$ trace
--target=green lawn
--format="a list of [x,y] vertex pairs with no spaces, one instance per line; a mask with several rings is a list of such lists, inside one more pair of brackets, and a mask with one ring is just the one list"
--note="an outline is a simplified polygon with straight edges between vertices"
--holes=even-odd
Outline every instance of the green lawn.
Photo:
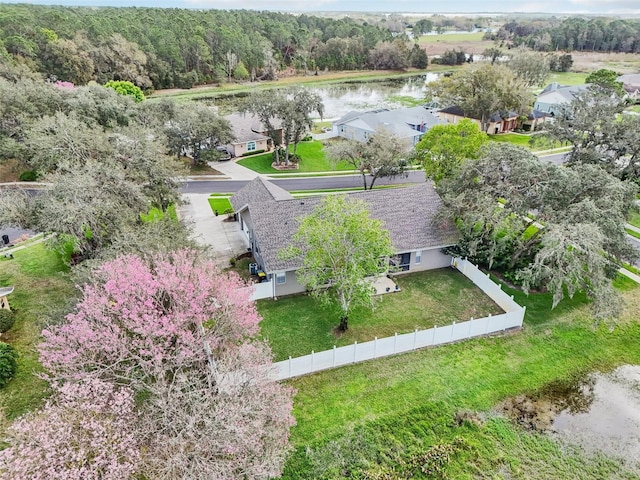
[[233,208],[228,198],[216,196],[208,199],[209,203],[214,214],[215,214],[216,210],[219,214],[222,214],[229,211],[233,211]]
[[[565,142],[564,143],[556,142],[551,143],[543,139],[544,138],[537,134],[502,133],[504,134],[489,135],[490,141],[509,143],[526,148],[533,151],[539,151],[569,146],[569,144]],[[534,137],[537,141],[532,143]]]
[[0,286],[15,285],[15,291],[9,298],[10,304],[16,313],[16,323],[10,331],[2,335],[2,340],[14,346],[20,355],[16,377],[0,391],[0,430],[6,427],[8,421],[40,405],[48,394],[47,383],[34,376],[43,370],[38,361],[37,346],[40,339],[40,332],[46,320],[64,312],[64,307],[76,298],[77,292],[72,281],[67,276],[68,269],[59,255],[47,249],[41,242],[14,253],[14,259],[0,259]]
[[259,173],[268,174],[275,174],[303,172],[320,172],[336,170],[341,171],[353,170],[353,166],[349,165],[345,162],[341,162],[335,165],[328,161],[323,150],[323,144],[318,141],[310,141],[308,142],[302,142],[298,145],[297,152],[301,159],[298,170],[279,171],[271,167],[273,160],[272,153],[268,153],[238,160],[238,164],[255,171]]
[[584,84],[585,80],[589,73],[567,72],[552,72],[547,80],[546,84],[556,82],[562,85],[575,85]]
[[640,233],[634,231],[630,229],[626,229],[626,233],[636,238],[640,239]]
[[[482,41],[485,32],[474,32],[472,33],[457,33],[434,35],[423,35],[418,38],[418,45],[427,45],[437,43],[457,43],[463,41]],[[487,42],[488,46],[491,42]]]
[[[337,369],[299,378],[289,383],[297,390],[294,407],[297,424],[293,429],[292,441],[297,451],[289,458],[283,479],[323,478],[403,478],[398,473],[418,454],[441,448],[451,454],[444,459],[441,473],[430,477],[420,474],[413,478],[471,478],[560,479],[639,478],[627,471],[621,462],[599,456],[592,457],[543,435],[528,432],[492,412],[492,408],[507,397],[534,392],[555,381],[570,382],[589,371],[610,369],[623,363],[640,364],[639,286],[620,279],[617,283],[627,303],[624,316],[612,330],[603,322],[597,327],[586,308],[584,296],[579,295],[551,310],[550,294],[529,295],[513,292],[517,301],[528,305],[524,330],[511,335],[476,339]],[[454,418],[459,411],[477,412],[478,422],[455,423]],[[378,471],[396,469],[387,477],[365,476],[361,473],[378,464]]]
[[440,269],[431,271],[413,273],[395,277],[401,291],[379,296],[374,311],[360,310],[350,315],[348,331],[338,338],[332,330],[339,322],[339,314],[326,309],[313,297],[304,295],[290,297],[277,300],[263,300],[258,302],[258,307],[263,319],[261,326],[262,335],[269,340],[277,360],[309,354],[312,350],[317,352],[337,346],[349,345],[355,341],[362,342],[412,331],[416,329],[426,329],[436,325],[449,325],[454,321],[463,321],[503,312],[465,277],[453,269]]
[[640,210],[635,209],[637,210],[632,210],[628,219],[628,223],[638,228],[640,228]]

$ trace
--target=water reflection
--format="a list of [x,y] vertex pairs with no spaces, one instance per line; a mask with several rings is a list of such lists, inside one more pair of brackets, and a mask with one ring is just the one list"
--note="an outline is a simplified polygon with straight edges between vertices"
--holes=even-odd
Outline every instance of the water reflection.
[[[324,117],[325,121],[339,118],[350,111],[355,110],[361,111],[382,108],[394,109],[413,105],[420,102],[425,96],[425,84],[435,80],[441,75],[434,72],[421,75],[366,82],[353,81],[319,87],[310,88],[321,96],[325,108]],[[207,103],[215,104],[223,114],[231,113],[237,110],[248,94],[243,91],[243,94],[214,99],[206,99]]]
[[566,382],[554,382],[535,394],[511,398],[502,404],[502,410],[510,417],[525,428],[533,430],[549,432],[568,443],[576,444],[585,450],[593,453],[598,451],[635,462],[640,462],[640,366],[625,365],[607,374],[593,374]]

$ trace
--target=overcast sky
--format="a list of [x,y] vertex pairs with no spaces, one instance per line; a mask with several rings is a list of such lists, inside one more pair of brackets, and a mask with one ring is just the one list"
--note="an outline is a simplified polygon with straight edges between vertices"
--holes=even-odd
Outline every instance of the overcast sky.
[[640,0],[540,0],[516,2],[498,2],[492,9],[487,2],[478,2],[478,0],[455,0],[447,2],[442,0],[423,0],[422,2],[414,0],[249,0],[44,0],[31,1],[25,0],[0,0],[0,3],[28,3],[54,5],[117,6],[162,7],[204,8],[223,9],[237,9],[241,8],[263,10],[277,10],[290,12],[301,11],[368,11],[385,12],[444,13],[459,12],[463,13],[496,12],[515,12],[576,13],[607,14],[633,14],[640,15]]

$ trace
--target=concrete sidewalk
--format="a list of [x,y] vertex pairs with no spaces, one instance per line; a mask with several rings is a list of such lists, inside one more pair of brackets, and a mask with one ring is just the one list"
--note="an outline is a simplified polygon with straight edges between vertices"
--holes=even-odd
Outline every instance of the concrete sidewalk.
[[627,223],[626,225],[625,223],[625,228],[629,230],[633,231],[639,234],[640,234],[640,228],[636,227],[633,225]]
[[183,198],[187,203],[179,207],[177,213],[180,218],[192,223],[194,230],[194,239],[200,244],[208,247],[215,261],[221,268],[228,267],[231,258],[246,252],[249,245],[247,237],[240,229],[239,222],[225,221],[228,215],[220,215],[216,217],[213,213],[208,200],[210,194],[183,194]]
[[632,272],[623,268],[621,268],[617,271],[621,274],[632,280],[634,280],[636,283],[640,284],[640,276],[639,276]]
[[228,179],[235,180],[251,180],[260,175],[258,173],[241,165],[237,164],[235,160],[228,160],[230,161],[216,162],[210,162],[209,165],[223,174],[226,178],[222,178],[219,180],[224,180]]

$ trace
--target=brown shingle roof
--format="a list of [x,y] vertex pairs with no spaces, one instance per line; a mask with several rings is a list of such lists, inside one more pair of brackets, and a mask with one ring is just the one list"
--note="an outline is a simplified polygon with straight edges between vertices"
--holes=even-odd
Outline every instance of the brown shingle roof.
[[[388,230],[395,250],[401,252],[452,245],[455,241],[456,231],[452,221],[439,221],[436,217],[442,203],[430,182],[412,186],[350,193],[349,197],[365,201],[369,206],[371,217],[381,220],[384,228]],[[256,195],[256,199],[246,200],[246,194],[242,192],[248,185],[231,198],[234,207],[245,200],[249,206],[254,227],[254,232],[264,263],[265,271],[271,272],[297,269],[300,265],[298,260],[282,260],[278,258],[279,251],[291,243],[293,236],[298,228],[298,219],[309,214],[322,200],[321,196],[287,199],[268,199],[263,192]],[[271,183],[263,179],[262,183]]]

